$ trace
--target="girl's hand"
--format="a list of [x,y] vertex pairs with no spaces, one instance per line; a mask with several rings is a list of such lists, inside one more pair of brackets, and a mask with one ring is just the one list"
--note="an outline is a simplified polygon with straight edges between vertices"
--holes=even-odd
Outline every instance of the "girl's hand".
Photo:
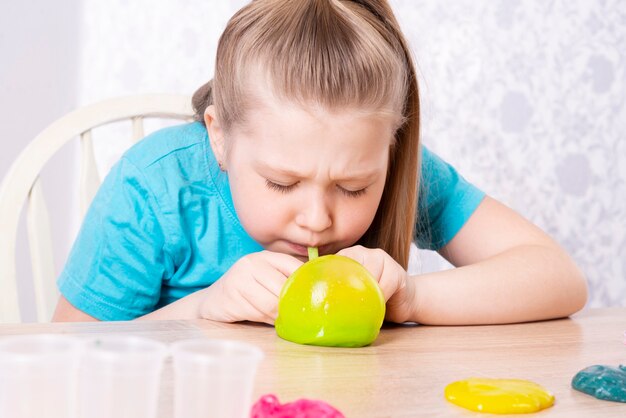
[[263,322],[272,325],[277,315],[278,297],[283,285],[290,274],[303,264],[300,260],[289,255],[267,251],[262,251],[244,256],[239,260],[218,280],[212,285],[204,289],[205,295],[200,307],[200,314],[201,318],[224,322],[250,321]]
[[336,254],[347,256],[361,263],[374,277],[378,282],[384,296],[386,303],[386,312],[385,319],[389,321],[401,323],[413,320],[415,309],[415,290],[414,281],[410,279],[407,273],[391,256],[381,249],[370,249],[359,245],[347,248],[340,251]]

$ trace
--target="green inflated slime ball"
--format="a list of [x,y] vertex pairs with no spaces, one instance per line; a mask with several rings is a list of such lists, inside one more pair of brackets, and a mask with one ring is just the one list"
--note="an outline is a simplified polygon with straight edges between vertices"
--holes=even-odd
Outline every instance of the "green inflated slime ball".
[[290,276],[283,287],[279,298],[278,311],[275,327],[278,335],[283,339],[302,344],[326,346],[357,347],[369,345],[376,339],[385,316],[385,300],[376,280],[361,264],[350,258],[337,255],[328,255],[312,259],[304,264]]

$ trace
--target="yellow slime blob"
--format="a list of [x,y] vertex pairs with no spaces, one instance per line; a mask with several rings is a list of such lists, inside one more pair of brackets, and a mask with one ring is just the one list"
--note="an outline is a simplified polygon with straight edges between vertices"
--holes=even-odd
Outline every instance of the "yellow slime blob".
[[533,413],[554,405],[554,396],[538,384],[525,380],[509,379],[471,378],[466,380],[451,383],[445,389],[445,396],[448,401],[470,410],[487,413],[506,414]]

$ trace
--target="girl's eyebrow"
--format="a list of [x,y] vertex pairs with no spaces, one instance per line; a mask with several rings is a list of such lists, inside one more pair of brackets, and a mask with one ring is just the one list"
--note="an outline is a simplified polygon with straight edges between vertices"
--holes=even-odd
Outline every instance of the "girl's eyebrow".
[[[253,164],[257,169],[263,173],[268,173],[282,175],[292,178],[302,179],[306,177],[306,175],[289,168],[269,165],[263,162],[258,161]],[[350,173],[350,175],[348,176],[338,178],[334,178],[335,181],[342,181],[365,180],[371,180],[379,176],[378,170],[366,170],[368,171]]]
[[292,177],[296,177],[300,178],[304,176],[296,171],[285,167],[274,166],[258,161],[253,164],[258,170],[265,172],[270,172],[274,174],[279,174],[288,176]]

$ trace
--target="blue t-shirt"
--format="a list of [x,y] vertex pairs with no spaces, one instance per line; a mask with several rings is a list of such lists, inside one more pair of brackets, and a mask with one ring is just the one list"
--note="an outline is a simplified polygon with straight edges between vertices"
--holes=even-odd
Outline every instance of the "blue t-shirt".
[[[200,122],[163,129],[150,135],[130,149],[113,168],[104,181],[92,203],[58,282],[59,290],[73,306],[90,315],[102,320],[124,320],[136,318],[214,283],[240,258],[263,248],[248,235],[240,223],[235,212],[226,173],[220,170],[210,147],[206,129]],[[450,166],[423,147],[423,171],[416,241],[421,248],[437,249],[449,242],[471,215],[485,194],[467,182]]]

